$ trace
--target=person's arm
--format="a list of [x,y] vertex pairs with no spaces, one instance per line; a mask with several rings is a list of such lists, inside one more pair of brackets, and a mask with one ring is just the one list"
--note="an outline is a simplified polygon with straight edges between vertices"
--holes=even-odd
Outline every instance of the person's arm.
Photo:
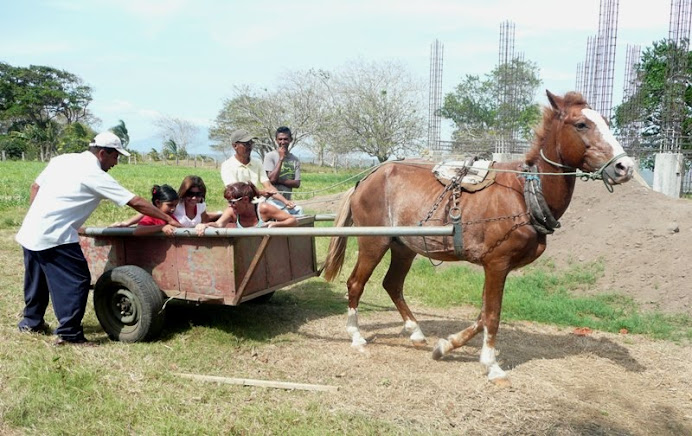
[[138,213],[132,217],[127,220],[113,223],[108,227],[129,227],[140,222],[144,215],[140,213]]
[[209,213],[205,210],[201,215],[201,221],[202,223],[206,223],[216,221],[223,215],[223,212],[217,212]]
[[155,207],[152,203],[139,196],[135,196],[126,204],[142,214],[147,215],[151,217],[160,219],[164,221],[170,225],[174,227],[180,227],[180,223],[177,221],[170,215],[166,214],[159,209]]
[[300,180],[288,179],[280,179],[278,183],[291,188],[299,188],[300,186]]
[[[279,178],[281,171],[282,165],[285,158],[285,152],[283,148],[279,148],[277,151],[278,158],[275,163],[271,162],[272,154],[266,154],[264,166],[265,170],[267,170],[267,174],[269,181],[273,184],[279,182]],[[270,170],[266,169],[270,166]]]
[[30,205],[32,204],[40,188],[40,187],[36,182],[32,183],[30,190]]
[[222,228],[224,227],[235,218],[235,212],[232,207],[227,207],[227,208],[216,221],[206,222],[201,223],[195,226],[198,236],[202,236],[206,228],[210,227],[217,228]]
[[265,226],[269,228],[276,227],[295,227],[298,223],[296,218],[287,212],[264,203],[259,205],[259,212],[262,219],[265,223]]
[[146,225],[144,226],[140,225],[136,227],[133,233],[135,235],[144,235],[156,233],[160,231],[168,236],[172,236],[176,228],[168,224],[164,225],[158,225],[150,226]]
[[291,209],[295,207],[295,203],[286,199],[282,194],[278,193],[275,187],[271,184],[272,183],[268,181],[262,183],[265,188],[265,192],[269,194],[268,196],[281,202],[285,204],[287,208]]

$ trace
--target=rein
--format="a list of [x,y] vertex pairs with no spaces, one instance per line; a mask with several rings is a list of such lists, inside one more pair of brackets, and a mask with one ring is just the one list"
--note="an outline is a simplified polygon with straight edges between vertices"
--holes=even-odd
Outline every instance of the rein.
[[[543,152],[543,149],[540,149],[539,154],[543,160],[557,167],[575,171],[572,173],[561,173],[564,175],[578,175],[583,181],[594,180],[603,180],[606,189],[611,193],[613,192],[613,188],[607,177],[603,177],[603,172],[608,166],[621,157],[626,156],[626,153],[622,153],[613,157],[594,172],[583,172],[574,167],[564,165],[553,161],[547,158]],[[546,173],[540,173],[536,172],[536,174],[548,174]]]

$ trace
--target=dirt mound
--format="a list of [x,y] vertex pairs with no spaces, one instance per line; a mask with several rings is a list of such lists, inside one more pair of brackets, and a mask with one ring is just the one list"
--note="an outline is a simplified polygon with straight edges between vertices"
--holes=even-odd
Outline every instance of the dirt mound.
[[[636,180],[615,187],[611,194],[600,181],[577,181],[574,196],[566,214],[560,219],[562,227],[548,238],[548,247],[542,258],[552,258],[560,267],[575,262],[589,262],[603,260],[604,274],[591,289],[582,290],[587,293],[615,292],[631,296],[646,309],[657,309],[670,313],[681,312],[692,314],[692,273],[687,272],[688,263],[692,257],[692,201],[683,199],[672,199],[652,190]],[[305,201],[305,208],[315,213],[333,213],[337,211],[341,195],[332,195]]]
[[692,280],[687,269],[692,258],[692,201],[683,199],[672,199],[653,190],[634,180],[620,186],[615,186],[612,194],[599,182],[577,182],[572,202],[561,220],[562,228],[557,230],[554,235],[548,237],[548,247],[544,255],[563,265],[572,262],[589,262],[602,259],[604,263],[604,275],[588,293],[615,292],[630,296],[646,308],[657,309],[667,312],[684,312],[692,315]]

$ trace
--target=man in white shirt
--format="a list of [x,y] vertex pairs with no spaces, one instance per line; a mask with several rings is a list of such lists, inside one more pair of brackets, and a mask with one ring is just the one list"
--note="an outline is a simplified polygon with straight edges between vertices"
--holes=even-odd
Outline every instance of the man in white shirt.
[[258,187],[261,186],[265,189],[259,191],[261,195],[277,200],[284,204],[289,209],[295,208],[295,204],[277,192],[276,188],[272,185],[260,161],[251,157],[253,143],[256,138],[247,131],[243,129],[235,130],[231,135],[231,141],[235,154],[221,164],[221,176],[225,186],[238,182],[248,182],[252,183]]
[[175,219],[161,211],[148,201],[134,194],[121,186],[106,172],[117,164],[119,155],[129,156],[116,135],[110,132],[103,132],[96,136],[88,151],[61,155],[53,158],[31,186],[29,209],[15,239],[23,247],[25,268],[24,296],[25,302],[23,317],[18,326],[20,331],[47,333],[50,329],[43,318],[50,299],[59,325],[54,331],[58,338],[55,345],[72,344],[89,344],[83,333],[82,321],[85,311],[91,278],[86,260],[80,248],[78,230],[96,208],[102,199],[108,199],[121,206],[127,205],[141,213],[164,220],[175,227],[180,226]]

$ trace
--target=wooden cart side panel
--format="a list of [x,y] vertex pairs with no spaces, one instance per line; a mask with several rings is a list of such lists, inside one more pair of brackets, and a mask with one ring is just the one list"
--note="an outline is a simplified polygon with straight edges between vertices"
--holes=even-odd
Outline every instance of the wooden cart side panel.
[[[243,237],[235,239],[235,257],[234,264],[236,273],[235,276],[235,284],[234,289],[238,289],[246,275],[263,237]],[[267,259],[266,253],[273,249],[273,241],[270,241],[264,256],[261,257],[245,289],[244,295],[247,296],[268,287],[268,280],[267,276],[268,272]]]
[[160,289],[170,291],[175,293],[179,293],[180,289],[178,280],[177,261],[175,242],[174,238],[154,237],[139,236],[137,237],[123,238],[125,249],[124,265],[136,265],[150,273]]
[[216,302],[228,305],[233,299],[236,293],[235,278],[235,269],[233,258],[235,250],[232,239],[206,238],[203,241],[197,238],[180,238],[176,240],[177,267],[179,286],[182,295],[175,297],[197,301]]
[[113,268],[124,264],[125,255],[124,244],[121,238],[109,237],[101,237],[97,238],[80,236],[80,246],[85,256],[89,267],[91,278],[91,285],[93,286],[103,273]]
[[314,237],[296,236],[294,237],[288,237],[288,249],[290,253],[290,268],[289,277],[294,278],[303,277],[316,275],[316,258]]

